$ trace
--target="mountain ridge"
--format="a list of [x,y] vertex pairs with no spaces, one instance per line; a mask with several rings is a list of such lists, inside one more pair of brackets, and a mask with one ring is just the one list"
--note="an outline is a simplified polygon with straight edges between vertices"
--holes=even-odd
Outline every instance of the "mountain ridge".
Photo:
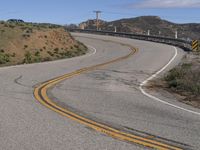
[[[142,17],[130,18],[125,18],[107,22],[109,21],[100,20],[99,26],[100,30],[115,31],[115,26],[118,33],[119,32],[123,32],[141,34],[148,34],[148,29],[150,33],[150,35],[169,37],[172,38],[175,38],[175,33],[177,30],[178,34],[178,38],[186,40],[189,40],[200,39],[200,23],[185,23],[183,24],[171,22],[160,18],[159,16],[140,16]],[[95,18],[93,21],[92,19],[86,21],[79,24],[79,27],[83,29],[96,29],[96,22]]]

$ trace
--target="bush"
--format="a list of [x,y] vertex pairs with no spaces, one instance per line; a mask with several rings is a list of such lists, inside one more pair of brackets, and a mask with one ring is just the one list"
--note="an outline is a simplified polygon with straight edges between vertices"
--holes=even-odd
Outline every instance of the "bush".
[[34,62],[41,62],[42,61],[41,57],[35,57],[34,60]]
[[79,47],[79,45],[74,45],[74,46],[77,50]]
[[28,48],[28,45],[24,45],[24,49]]
[[35,53],[36,58],[37,57],[40,56],[40,52],[38,51],[36,52]]
[[32,63],[32,56],[30,52],[28,51],[24,54],[24,58],[23,63],[29,64],[27,63]]
[[66,51],[65,54],[66,57],[72,57],[72,53],[70,51]]
[[190,93],[196,96],[200,96],[200,66],[193,66],[190,64],[183,64],[171,70],[165,77],[165,81],[167,81],[168,86],[173,89],[177,91],[189,92]]
[[58,54],[59,49],[57,48],[55,48],[54,51],[54,53]]
[[9,54],[5,54],[1,52],[0,53],[0,64],[4,64],[8,62],[10,62],[10,55]]
[[49,61],[53,60],[49,57],[47,57],[42,60],[44,61]]
[[31,36],[28,34],[25,34],[21,35],[25,38],[27,38]]
[[10,56],[13,57],[17,56],[16,55],[16,53],[14,53]]
[[47,51],[48,54],[53,57],[54,55],[51,51]]

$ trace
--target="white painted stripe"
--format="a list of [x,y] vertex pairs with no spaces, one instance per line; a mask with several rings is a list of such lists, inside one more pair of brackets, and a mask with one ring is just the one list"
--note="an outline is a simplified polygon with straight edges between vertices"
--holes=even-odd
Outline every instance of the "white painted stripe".
[[144,87],[147,83],[149,81],[153,79],[167,68],[175,59],[177,55],[177,51],[178,51],[176,47],[172,47],[175,49],[175,53],[173,57],[171,59],[164,67],[154,74],[148,78],[140,84],[139,88],[142,93],[143,94],[148,97],[154,100],[170,106],[184,111],[198,115],[200,115],[200,113],[198,112],[193,111],[179,106],[175,105],[160,99],[154,96],[149,94],[146,92],[145,91],[143,88],[143,85]]
[[92,47],[94,46],[88,45],[87,46],[89,47],[94,50],[93,51],[91,54],[85,55],[85,56],[89,57],[96,54],[97,51],[96,48]]

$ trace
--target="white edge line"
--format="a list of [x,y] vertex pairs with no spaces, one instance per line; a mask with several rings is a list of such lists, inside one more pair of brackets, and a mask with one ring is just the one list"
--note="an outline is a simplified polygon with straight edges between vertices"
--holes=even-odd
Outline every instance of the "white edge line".
[[145,86],[148,82],[149,81],[153,79],[162,72],[173,62],[176,57],[178,53],[176,52],[178,51],[176,47],[172,47],[175,49],[175,53],[174,55],[168,63],[162,68],[154,74],[141,83],[140,84],[139,88],[143,95],[144,95],[154,100],[165,104],[181,110],[191,113],[198,115],[200,115],[200,113],[198,112],[197,112],[187,109],[184,108],[170,103],[162,100],[154,96],[149,94],[146,92],[145,91],[143,88],[143,86]]
[[96,54],[97,51],[96,48],[92,47],[94,46],[88,45],[87,46],[94,50],[91,54],[86,55],[84,55],[88,57]]

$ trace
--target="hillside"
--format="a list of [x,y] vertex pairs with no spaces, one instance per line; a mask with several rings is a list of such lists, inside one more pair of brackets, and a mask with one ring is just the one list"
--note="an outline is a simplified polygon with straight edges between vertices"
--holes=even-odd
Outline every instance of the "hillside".
[[5,65],[20,64],[54,60],[64,58],[85,54],[87,48],[81,43],[75,40],[69,33],[65,31],[63,27],[57,25],[45,24],[41,24],[29,23],[10,21],[6,22],[4,21],[0,21],[0,66]]
[[[196,39],[200,39],[200,24],[193,24],[195,23],[187,24],[178,24],[174,23],[164,20],[159,17],[155,16],[144,16],[140,17],[132,18],[118,20],[109,22],[102,21],[100,22],[100,26],[101,30],[115,31],[114,30],[115,26],[116,27],[118,32],[136,33],[139,34],[147,34],[148,30],[150,30],[150,34],[152,35],[168,37],[175,37],[175,32],[177,29],[178,33],[178,38],[189,40]],[[95,24],[95,20],[87,20],[89,21],[83,22],[80,25],[85,27],[85,29],[96,29]]]

